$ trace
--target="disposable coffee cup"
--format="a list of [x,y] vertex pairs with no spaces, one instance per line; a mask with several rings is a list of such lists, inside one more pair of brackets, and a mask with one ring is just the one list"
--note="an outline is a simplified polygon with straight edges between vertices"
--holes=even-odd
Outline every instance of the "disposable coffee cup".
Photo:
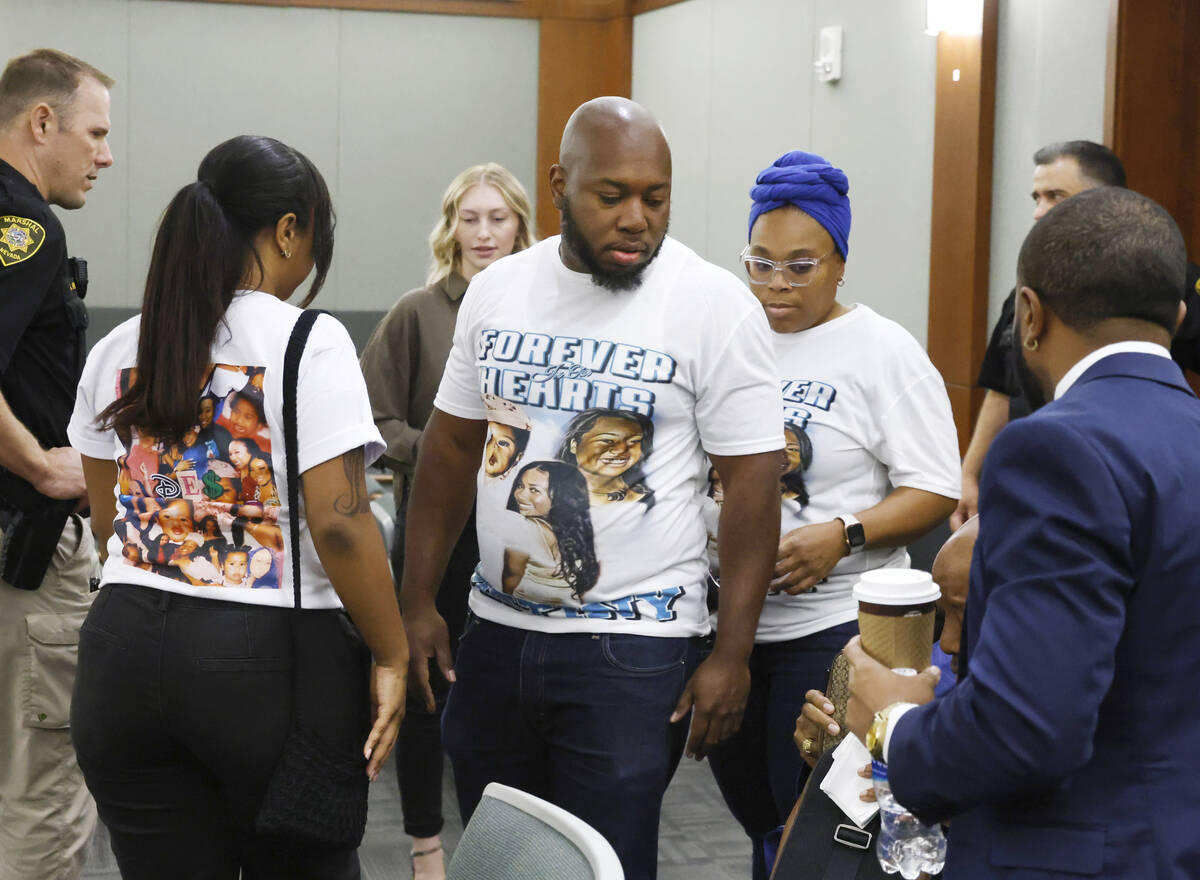
[[941,592],[929,573],[913,569],[884,568],[863,573],[853,589],[853,594],[859,605],[858,620],[864,650],[871,656],[888,667],[921,670],[929,666],[931,660],[936,604]]

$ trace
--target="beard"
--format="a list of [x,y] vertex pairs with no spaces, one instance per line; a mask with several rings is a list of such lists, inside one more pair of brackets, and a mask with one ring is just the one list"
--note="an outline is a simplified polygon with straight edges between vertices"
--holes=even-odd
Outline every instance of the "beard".
[[1019,334],[1014,330],[1011,335],[1011,353],[1017,386],[1027,402],[1031,413],[1039,409],[1047,403],[1046,394],[1037,376],[1029,367],[1024,358],[1024,350],[1019,338]]
[[611,292],[617,293],[630,291],[639,288],[642,282],[644,273],[661,251],[666,235],[664,227],[663,236],[647,261],[634,267],[615,269],[607,269],[600,264],[595,251],[576,225],[570,209],[569,200],[564,196],[561,211],[561,234],[563,242],[578,258],[590,275],[594,284]]

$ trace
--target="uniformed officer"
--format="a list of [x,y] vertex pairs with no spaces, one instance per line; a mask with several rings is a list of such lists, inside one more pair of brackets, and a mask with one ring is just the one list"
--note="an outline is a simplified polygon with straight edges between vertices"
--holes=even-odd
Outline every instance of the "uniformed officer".
[[0,880],[78,877],[95,823],[95,809],[76,764],[68,726],[79,629],[92,600],[88,582],[99,567],[89,526],[74,510],[86,493],[79,454],[68,446],[67,429],[83,364],[87,312],[81,300],[87,275],[83,262],[69,260],[64,231],[49,207],[81,208],[100,170],[113,164],[108,144],[111,79],[90,65],[56,50],[41,49],[10,61],[0,77],[0,530],[0,804]]

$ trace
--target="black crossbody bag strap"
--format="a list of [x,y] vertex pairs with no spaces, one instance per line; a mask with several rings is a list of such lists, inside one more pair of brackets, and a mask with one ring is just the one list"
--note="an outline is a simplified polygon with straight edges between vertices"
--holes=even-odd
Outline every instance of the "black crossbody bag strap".
[[[318,849],[352,849],[360,846],[366,825],[368,782],[359,738],[355,734],[348,750],[334,745],[322,732],[322,692],[330,687],[320,666],[322,651],[301,650],[306,634],[329,635],[329,628],[319,611],[302,612],[297,395],[299,367],[306,341],[320,310],[303,311],[294,324],[285,352],[282,397],[294,608],[286,609],[292,644],[291,686],[292,702],[290,729],[255,820],[256,833],[262,840]],[[311,706],[313,724],[309,726],[305,705]]]
[[284,361],[282,409],[283,413],[289,523],[292,581],[295,611],[300,611],[302,607],[300,531],[299,518],[299,501],[300,479],[298,457],[297,399],[299,366],[308,337],[318,316],[327,313],[322,310],[304,310],[294,324],[286,349]]
[[791,831],[787,841],[778,854],[771,880],[882,880],[886,877],[876,858],[875,844],[880,822],[877,814],[862,831],[854,825],[819,786],[834,762],[831,749],[823,755],[809,777],[801,795],[800,806],[791,824]]

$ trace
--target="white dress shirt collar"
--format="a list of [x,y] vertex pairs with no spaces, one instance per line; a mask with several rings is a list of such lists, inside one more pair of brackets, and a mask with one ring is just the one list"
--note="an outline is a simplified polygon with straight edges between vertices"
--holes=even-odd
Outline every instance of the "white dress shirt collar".
[[1109,356],[1122,353],[1139,353],[1156,355],[1170,359],[1170,354],[1167,348],[1156,343],[1140,341],[1125,341],[1107,345],[1093,351],[1080,360],[1064,375],[1055,388],[1054,399],[1061,398],[1089,368],[1101,360]]

